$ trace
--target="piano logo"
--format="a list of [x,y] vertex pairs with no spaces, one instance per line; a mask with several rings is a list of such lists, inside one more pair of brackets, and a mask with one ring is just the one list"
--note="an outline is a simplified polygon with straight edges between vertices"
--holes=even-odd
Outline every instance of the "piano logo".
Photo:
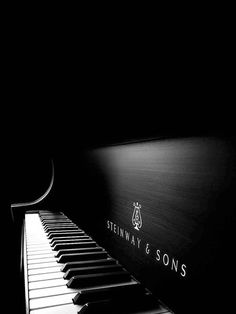
[[139,230],[142,226],[142,219],[140,210],[141,206],[142,205],[137,202],[135,204],[135,202],[133,203],[134,209],[132,219],[132,223],[135,229],[139,231]]

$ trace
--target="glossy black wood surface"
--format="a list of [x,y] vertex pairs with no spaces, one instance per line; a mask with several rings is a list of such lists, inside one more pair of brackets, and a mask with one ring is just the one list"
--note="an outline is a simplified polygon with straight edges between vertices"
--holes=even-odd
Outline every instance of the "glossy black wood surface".
[[[232,290],[230,284],[234,283],[235,275],[233,260],[235,213],[234,189],[235,185],[235,151],[234,142],[229,138],[199,136],[197,137],[173,137],[141,142],[68,151],[54,156],[55,182],[49,196],[34,208],[54,210],[61,210],[89,234],[96,239],[97,243],[105,247],[113,257],[118,259],[131,273],[177,313],[199,313],[199,311],[226,308],[232,300]],[[40,163],[41,157],[39,156],[27,164],[21,169],[20,174],[26,169],[37,169],[34,173],[34,180],[27,180],[27,170],[23,182],[30,185],[31,199],[38,194],[34,191],[43,191],[46,183],[50,181],[50,158]],[[132,224],[133,202],[138,202],[142,205],[141,212],[143,224],[138,232]],[[126,240],[107,228],[109,220],[133,235],[136,243]],[[170,263],[166,266],[155,258],[157,248],[162,258],[166,253],[170,260],[175,259],[179,264],[178,271],[173,270]],[[181,264],[186,265],[186,277],[181,275]],[[17,193],[25,191],[25,184]],[[33,170],[28,172],[28,177],[32,177]],[[150,253],[145,252],[147,243]],[[139,248],[137,238],[141,239]]]
[[[127,267],[135,276],[178,313],[192,313],[201,311],[204,304],[204,310],[227,308],[227,303],[232,302],[230,282],[234,282],[235,274],[232,258],[234,242],[235,205],[234,198],[235,176],[235,153],[232,143],[224,139],[210,137],[191,137],[187,138],[167,139],[107,147],[93,150],[87,155],[89,162],[87,177],[87,206],[81,217],[81,222],[108,250],[111,254]],[[143,224],[139,231],[135,230],[132,224],[133,202],[138,202],[142,205],[141,212]],[[130,233],[130,241],[118,235],[118,228],[122,228]],[[177,272],[171,263],[172,258],[179,261]],[[107,220],[117,225],[115,230],[108,226]],[[185,264],[186,275],[180,268]],[[161,261],[157,260],[157,249],[159,253]],[[80,203],[77,208],[79,218]],[[147,243],[150,251],[146,250]]]

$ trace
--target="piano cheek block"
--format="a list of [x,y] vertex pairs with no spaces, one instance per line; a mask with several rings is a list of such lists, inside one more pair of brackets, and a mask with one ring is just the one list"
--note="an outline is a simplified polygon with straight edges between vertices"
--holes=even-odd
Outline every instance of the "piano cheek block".
[[101,273],[90,275],[80,275],[72,277],[67,284],[68,289],[69,288],[80,288],[105,284],[109,284],[113,283],[129,281],[131,277],[129,273],[125,271],[121,271],[119,272]]

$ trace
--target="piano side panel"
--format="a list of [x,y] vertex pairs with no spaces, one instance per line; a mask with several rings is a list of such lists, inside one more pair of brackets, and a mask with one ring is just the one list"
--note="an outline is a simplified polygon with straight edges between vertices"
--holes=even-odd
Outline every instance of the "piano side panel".
[[[231,258],[233,241],[234,207],[233,189],[235,180],[234,151],[230,143],[221,139],[207,138],[185,138],[164,140],[108,147],[91,151],[88,157],[87,172],[84,182],[84,196],[87,200],[87,207],[80,217],[80,222],[95,236],[96,240],[106,247],[112,255],[128,268],[135,276],[178,313],[189,312],[188,299],[198,311],[204,302],[208,303],[209,308],[215,307],[209,295],[209,291],[218,296],[227,296],[228,291],[227,280],[234,275],[234,269]],[[137,231],[132,224],[132,217],[134,210],[133,202],[138,202],[141,206],[142,227]],[[120,233],[120,229],[124,231],[124,236]]]

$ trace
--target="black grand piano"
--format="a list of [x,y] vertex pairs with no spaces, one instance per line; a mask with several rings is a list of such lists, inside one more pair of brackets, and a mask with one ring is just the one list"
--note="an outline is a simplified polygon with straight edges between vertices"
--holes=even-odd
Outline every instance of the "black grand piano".
[[31,314],[62,313],[166,313],[231,313],[234,303],[235,266],[234,261],[235,235],[235,140],[229,137],[201,135],[196,136],[167,136],[140,138],[118,142],[104,143],[66,154],[44,157],[17,159],[12,165],[16,179],[13,183],[15,192],[9,212],[14,236],[11,238],[12,270],[18,297],[16,302],[18,307]]

